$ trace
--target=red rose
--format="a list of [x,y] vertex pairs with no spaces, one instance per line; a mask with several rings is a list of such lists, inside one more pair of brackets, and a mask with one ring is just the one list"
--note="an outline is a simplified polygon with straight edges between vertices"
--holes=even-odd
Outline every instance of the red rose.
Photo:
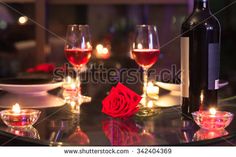
[[108,96],[104,99],[102,103],[103,105],[102,112],[112,117],[117,118],[127,118],[132,116],[136,113],[137,113],[139,109],[138,104],[140,102],[141,98],[141,96],[140,96],[131,90],[120,83],[118,83],[118,84],[115,88],[113,87]]
[[142,142],[141,141],[139,133],[139,129],[134,122],[130,120],[126,121],[120,120],[109,119],[107,120],[102,121],[102,127],[104,132],[106,136],[109,140],[111,144],[115,146],[128,145],[138,145]]

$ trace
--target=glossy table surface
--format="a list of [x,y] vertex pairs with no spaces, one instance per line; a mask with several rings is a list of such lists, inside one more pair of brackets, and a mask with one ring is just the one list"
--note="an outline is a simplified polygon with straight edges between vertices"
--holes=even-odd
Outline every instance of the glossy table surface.
[[[162,89],[160,91],[160,96],[159,100],[164,100],[167,106],[169,102],[173,107],[163,107],[159,109],[159,113],[152,117],[146,118],[142,118],[135,116],[129,119],[124,120],[120,119],[114,119],[101,113],[102,105],[102,101],[107,95],[109,91],[114,84],[90,84],[82,85],[84,93],[92,97],[92,101],[88,103],[83,103],[80,108],[80,114],[72,113],[69,103],[57,106],[50,101],[50,105],[44,104],[45,106],[38,108],[42,113],[34,128],[22,129],[17,129],[9,128],[0,120],[0,145],[4,146],[9,145],[47,145],[51,146],[66,145],[76,146],[83,145],[96,146],[125,145],[194,145],[236,145],[236,118],[225,130],[217,131],[208,131],[202,130],[191,120],[186,120],[181,116],[180,101],[180,96],[177,95]],[[220,103],[218,109],[233,112],[236,116],[236,97],[231,85],[230,84],[226,87],[225,87],[219,91]],[[141,84],[131,85],[125,84],[130,88],[140,94],[141,94]],[[62,89],[57,89],[48,93],[57,97],[61,97]],[[0,99],[10,94],[2,91],[0,95]],[[35,101],[35,105],[40,104],[40,101]]]

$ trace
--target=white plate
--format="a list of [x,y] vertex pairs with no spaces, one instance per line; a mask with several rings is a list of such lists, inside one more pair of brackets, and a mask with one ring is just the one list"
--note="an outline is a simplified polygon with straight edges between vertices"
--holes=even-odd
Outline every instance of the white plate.
[[51,83],[35,84],[0,84],[0,89],[1,89],[10,93],[18,94],[22,94],[39,95],[43,95],[47,94],[47,91],[57,88],[61,86],[62,86],[62,82],[54,82],[56,83]]
[[161,82],[155,82],[155,84],[161,88],[171,91],[180,91],[180,86],[181,88],[180,84],[165,83]]
[[22,108],[41,108],[56,107],[63,106],[65,103],[63,99],[59,97],[50,94],[42,95],[23,95],[7,93],[0,97],[0,107],[3,108],[11,108],[14,104],[19,103]]

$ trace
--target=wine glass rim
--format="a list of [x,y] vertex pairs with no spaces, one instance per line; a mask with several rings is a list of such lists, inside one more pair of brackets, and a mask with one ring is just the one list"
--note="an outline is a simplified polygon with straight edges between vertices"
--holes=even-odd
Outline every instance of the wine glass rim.
[[69,27],[73,27],[71,26],[78,27],[89,27],[89,25],[87,24],[70,24],[66,26]]
[[156,27],[156,25],[143,24],[139,24],[141,25],[136,25],[136,27]]

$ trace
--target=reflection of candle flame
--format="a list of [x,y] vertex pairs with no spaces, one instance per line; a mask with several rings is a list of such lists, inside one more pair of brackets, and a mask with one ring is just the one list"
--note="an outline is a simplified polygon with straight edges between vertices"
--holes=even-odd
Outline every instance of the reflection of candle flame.
[[203,93],[201,93],[200,97],[201,105],[203,103],[203,99],[204,99]]
[[14,113],[18,113],[19,114],[21,110],[19,104],[17,102],[14,106],[13,104],[12,110]]
[[211,115],[215,115],[216,113],[216,109],[214,108],[210,108],[209,111]]
[[137,46],[138,49],[143,49],[142,43],[141,45],[140,42]]
[[74,108],[76,104],[75,101],[72,101],[70,104],[72,108]]
[[89,43],[91,42],[87,42],[87,48],[90,49],[92,48],[91,44]]

